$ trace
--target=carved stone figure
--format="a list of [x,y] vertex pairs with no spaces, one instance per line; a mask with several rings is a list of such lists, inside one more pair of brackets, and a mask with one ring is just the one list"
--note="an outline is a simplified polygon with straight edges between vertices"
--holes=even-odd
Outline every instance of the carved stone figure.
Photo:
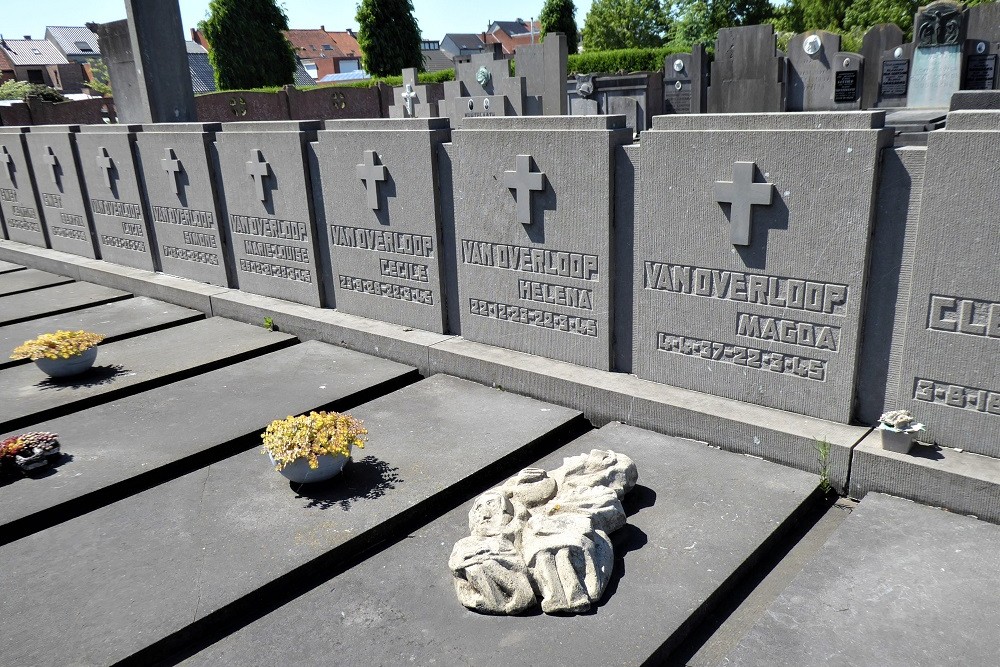
[[609,534],[625,525],[627,519],[620,499],[634,487],[638,477],[635,463],[626,456],[607,450],[593,450],[588,454],[565,458],[562,466],[549,473],[539,468],[527,468],[475,500],[469,516],[470,536],[457,541],[449,560],[459,601],[468,608],[487,613],[512,614],[523,612],[540,601],[544,613],[581,613],[601,599],[613,570],[613,549]]

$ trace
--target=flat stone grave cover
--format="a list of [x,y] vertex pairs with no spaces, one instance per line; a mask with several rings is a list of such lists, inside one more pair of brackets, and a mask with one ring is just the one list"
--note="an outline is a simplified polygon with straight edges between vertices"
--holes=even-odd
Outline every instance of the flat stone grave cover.
[[216,138],[229,235],[232,241],[237,286],[244,291],[315,306],[322,306],[311,190],[311,180],[306,171],[305,143],[314,140],[320,121],[274,121],[267,122],[225,123]]
[[[369,443],[338,476],[316,489],[295,488],[273,468],[257,447],[90,513],[0,548],[0,559],[9,564],[0,574],[4,594],[0,609],[17,644],[5,646],[5,659],[11,662],[82,663],[107,664],[121,660],[320,557],[324,557],[316,575],[321,577],[333,561],[354,557],[360,545],[384,538],[439,507],[441,494],[476,483],[477,474],[501,461],[499,473],[514,465],[504,458],[532,452],[534,445],[582,418],[580,413],[440,374],[350,410],[369,430]],[[18,576],[19,564],[37,564],[39,553],[47,554],[45,578]],[[61,628],[59,634],[31,632],[40,623]]]
[[882,149],[892,136],[881,129],[881,112],[714,116],[661,116],[643,139],[635,234],[633,371],[641,378],[843,423],[849,422],[854,391],[872,212]]
[[255,326],[215,317],[101,346],[95,366],[83,375],[57,380],[47,376],[33,364],[8,368],[0,372],[0,403],[8,407],[0,418],[0,430],[14,430],[48,417],[60,416],[156,384],[163,384],[203,367],[230,363],[287,346],[294,342],[294,337]]
[[318,155],[323,181],[326,224],[319,231],[320,244],[329,260],[323,270],[328,294],[334,293],[336,309],[344,312],[439,333],[445,332],[444,292],[442,288],[441,211],[437,148],[450,137],[447,118],[357,121],[353,120],[327,121],[325,131],[319,132]]
[[0,260],[0,274],[8,273],[16,271],[24,270],[26,267],[13,263]]
[[[29,360],[12,360],[8,357],[15,347],[41,334],[61,330],[85,330],[101,333],[104,337],[103,345],[140,333],[161,329],[201,319],[205,316],[197,311],[145,297],[137,297],[89,307],[0,327],[0,368],[14,365],[29,364]],[[6,301],[0,301],[0,305],[6,310]]]
[[453,132],[455,215],[461,333],[466,339],[604,370],[610,369],[611,349],[612,240],[611,232],[614,150],[632,140],[623,116],[567,117],[468,119],[462,129]]
[[996,588],[993,584],[1000,565],[1000,526],[881,494],[869,493],[768,610],[723,663],[727,665],[808,665],[822,664],[899,666],[956,664],[983,665],[996,664]]
[[[997,261],[1000,233],[995,222],[1000,212],[989,171],[970,168],[970,159],[983,166],[1000,160],[1000,132],[982,130],[999,127],[1000,111],[983,112],[956,112],[949,114],[947,130],[930,132],[922,202],[914,245],[912,281],[901,362],[897,407],[909,409],[928,429],[919,439],[1000,458],[1000,265]],[[954,222],[946,225],[934,224],[935,219]]]
[[571,665],[637,664],[664,659],[706,610],[706,599],[750,569],[756,552],[779,534],[810,501],[819,481],[815,475],[621,424],[611,424],[575,440],[531,466],[552,470],[566,457],[606,448],[633,458],[639,471],[638,484],[623,500],[629,523],[611,535],[615,556],[615,570],[602,601],[587,614],[571,616],[542,615],[540,611],[521,616],[489,616],[469,611],[458,602],[447,561],[457,540],[467,535],[470,501],[415,532],[397,544],[224,639],[189,660],[188,664],[223,664],[235,658],[264,665],[274,661],[304,662],[333,645],[344,664],[421,664],[528,665],[548,664]]
[[220,217],[217,202],[214,171],[211,165],[209,149],[221,125],[217,123],[167,123],[145,125],[142,133],[136,136],[136,150],[143,177],[144,191],[156,240],[155,251],[160,269],[166,273],[217,285],[228,287],[226,241],[220,230]]
[[73,282],[72,278],[30,268],[20,271],[0,274],[0,298],[26,292],[42,290],[42,289]]
[[0,127],[0,191],[0,208],[9,239],[15,241],[45,248],[49,247],[45,223],[38,201],[35,180],[25,142],[25,135],[32,129],[28,127]]
[[49,476],[18,479],[0,488],[0,530],[10,530],[12,523],[27,531],[35,521],[47,522],[39,513],[67,508],[70,512],[82,498],[118,487],[132,488],[142,476],[208,450],[243,440],[242,449],[260,446],[258,435],[272,420],[317,409],[344,409],[357,404],[364,396],[383,391],[416,376],[416,369],[316,341],[311,341],[57,419],[47,420],[18,431],[37,430],[57,433],[65,459]]
[[131,298],[130,293],[86,282],[69,282],[42,289],[19,293],[3,297],[0,305],[0,326],[29,320],[39,317],[71,311],[76,309]]
[[87,193],[101,258],[114,263],[151,271],[157,270],[151,246],[155,241],[148,223],[132,147],[136,134],[142,130],[142,125],[121,125],[91,126],[82,126],[77,138],[78,155]]
[[80,125],[40,125],[33,127],[25,137],[33,168],[40,203],[52,248],[57,250],[91,258],[97,257],[89,205],[84,194],[79,163],[76,158],[76,140]]

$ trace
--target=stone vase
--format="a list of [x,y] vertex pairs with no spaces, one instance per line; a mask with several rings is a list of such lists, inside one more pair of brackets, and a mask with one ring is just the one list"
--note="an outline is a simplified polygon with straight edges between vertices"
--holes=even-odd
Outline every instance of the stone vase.
[[[315,469],[310,468],[307,458],[301,457],[287,465],[278,472],[294,483],[313,483],[327,480],[340,473],[350,458],[350,454],[346,456],[324,455],[318,456],[319,467]],[[276,462],[272,455],[268,452],[271,463],[276,466]]]
[[66,358],[51,359],[43,358],[35,360],[37,367],[51,377],[56,378],[71,377],[82,373],[90,369],[95,362],[99,347],[94,346],[76,355]]
[[904,454],[909,452],[914,442],[914,437],[913,432],[892,430],[888,429],[880,428],[882,448],[888,451]]

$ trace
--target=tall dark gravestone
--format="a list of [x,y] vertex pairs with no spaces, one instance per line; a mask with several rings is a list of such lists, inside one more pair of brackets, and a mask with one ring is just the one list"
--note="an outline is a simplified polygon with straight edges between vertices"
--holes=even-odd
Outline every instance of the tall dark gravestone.
[[92,258],[96,257],[96,237],[94,233],[89,204],[85,195],[79,162],[77,158],[77,139],[81,126],[40,125],[33,127],[26,137],[28,151],[35,169],[35,179],[52,249]]
[[663,112],[669,114],[705,113],[707,107],[708,59],[703,45],[697,43],[690,53],[669,54],[664,60],[664,72],[663,89],[664,99]]
[[[634,236],[632,370],[641,378],[838,422],[849,422],[856,381],[873,207],[882,149],[893,141],[882,112],[806,113],[800,114],[661,116],[642,138]],[[807,163],[788,159],[791,155],[808,155]]]
[[773,26],[769,25],[720,29],[716,40],[715,59],[711,66],[711,84],[708,90],[708,113],[761,112],[779,112],[785,110],[785,58],[777,53]]
[[788,46],[788,73],[786,110],[791,111],[856,110],[860,108],[864,59],[858,54],[840,51],[841,39],[840,35],[824,31],[811,31],[794,36]]
[[49,247],[48,236],[38,199],[34,175],[30,163],[25,137],[30,131],[31,127],[0,127],[0,191],[0,209],[9,239],[15,241],[45,248]]
[[526,95],[524,115],[567,115],[567,98],[564,92],[564,84],[567,68],[568,48],[565,35],[561,33],[548,33],[543,43],[519,46],[517,50],[515,63],[517,76],[525,79]]
[[318,244],[325,259],[323,273],[327,295],[335,294],[334,304],[339,311],[439,333],[446,332],[446,310],[442,274],[442,205],[437,153],[441,144],[450,138],[448,119],[327,120],[324,131],[318,133],[317,157],[323,179],[324,224],[318,231]]
[[926,173],[913,252],[912,284],[901,359],[898,408],[909,409],[928,429],[919,439],[992,457],[1000,457],[1000,263],[996,257],[1000,241],[1000,204],[995,196],[995,172],[988,168],[970,168],[970,158],[980,165],[994,165],[1000,162],[1000,111],[954,111],[949,114],[946,130],[931,132],[928,139]]
[[[619,146],[630,143],[633,135],[622,116],[613,116],[471,119],[452,133],[452,149],[458,277],[459,316],[462,336],[466,339],[603,370],[611,369],[613,265],[614,155]],[[551,139],[556,130],[560,140]]]
[[155,251],[160,269],[165,273],[223,286],[229,286],[227,267],[226,237],[221,233],[216,190],[216,178],[210,157],[219,124],[183,123],[148,124],[136,138],[136,152],[143,172],[144,188],[149,215],[156,239]]
[[1000,72],[997,64],[1000,57],[1000,4],[989,3],[971,7],[966,11],[967,29],[964,53],[964,72],[962,88],[968,90],[994,90],[1000,86]]
[[86,189],[101,258],[115,263],[151,271],[159,269],[154,259],[152,230],[148,223],[133,148],[136,134],[142,131],[141,125],[117,125],[97,126],[82,126],[77,139],[78,155]]
[[306,143],[315,140],[321,121],[274,121],[268,122],[224,123],[216,139],[227,237],[232,241],[236,286],[244,291],[315,306],[323,305],[318,266],[313,205],[312,181],[307,171]]
[[903,43],[903,32],[896,24],[887,23],[876,25],[866,32],[862,40],[861,54],[864,58],[864,71],[861,104],[861,108],[866,109],[875,108],[878,102],[884,52],[892,51]]
[[951,95],[961,87],[962,64],[965,35],[965,10],[964,5],[946,0],[941,0],[919,9],[914,21],[914,49],[907,100],[907,106],[915,108],[948,108]]

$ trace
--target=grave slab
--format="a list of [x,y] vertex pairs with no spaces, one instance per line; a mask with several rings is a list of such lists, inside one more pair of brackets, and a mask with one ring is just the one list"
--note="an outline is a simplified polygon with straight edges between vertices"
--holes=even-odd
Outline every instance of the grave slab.
[[323,176],[325,221],[317,235],[324,259],[323,275],[327,294],[335,294],[336,310],[439,333],[445,333],[445,294],[442,285],[442,224],[437,152],[440,145],[451,137],[447,119],[408,119],[360,121],[354,120],[326,121],[326,130],[319,133],[317,153]]
[[45,248],[49,246],[48,232],[38,199],[35,178],[24,137],[31,131],[31,127],[0,127],[0,200],[0,209],[9,240]]
[[83,126],[77,137],[78,158],[87,193],[101,258],[114,263],[145,270],[158,270],[153,253],[154,238],[148,223],[146,210],[143,202],[139,168],[134,158],[133,145],[137,133],[142,131],[142,125],[109,125],[105,126]]
[[132,296],[126,292],[86,282],[70,282],[65,284],[3,297],[0,303],[0,325],[4,326],[37,318],[67,312],[81,308],[127,299]]
[[[830,112],[756,116],[661,116],[642,140],[634,241],[633,371],[641,378],[844,423],[850,420],[868,267],[867,258],[882,149],[891,141],[891,134],[882,129],[883,112]],[[809,168],[787,156],[808,154]]]
[[0,422],[0,430],[15,430],[44,418],[60,416],[146,388],[172,381],[201,370],[228,364],[294,344],[294,337],[221,318],[211,318],[101,346],[95,366],[85,374],[59,381],[49,378],[33,365],[17,366],[0,371],[0,404],[7,406]]
[[221,231],[215,174],[211,165],[210,146],[221,126],[217,123],[165,123],[146,125],[135,140],[137,158],[143,174],[143,188],[156,241],[154,249],[160,269],[166,273],[225,287],[229,286],[226,257],[227,240]]
[[306,170],[306,143],[315,140],[321,121],[273,121],[264,122],[224,123],[216,141],[228,236],[232,241],[236,286],[245,291],[315,306],[325,305],[319,276],[311,179]]
[[4,261],[0,261],[0,274],[10,273],[16,271],[24,270],[26,267],[16,264],[9,262]]
[[204,318],[203,314],[193,310],[143,297],[138,297],[102,304],[0,327],[0,368],[31,363],[27,360],[14,361],[7,358],[14,347],[43,333],[59,330],[84,330],[98,332],[105,336],[104,345],[136,334],[182,324]]
[[[993,222],[1000,213],[998,199],[987,194],[992,191],[991,178],[981,170],[969,168],[971,158],[975,164],[991,164],[1000,158],[1000,112],[960,112],[949,114],[949,129],[929,133],[923,194],[913,249],[913,271],[903,341],[898,392],[894,409],[908,409],[928,427],[920,439],[993,457],[1000,457],[1000,267],[996,260],[996,248],[1000,246],[1000,230]],[[935,220],[956,220],[954,225],[934,225]]]
[[66,284],[73,282],[72,278],[30,268],[24,270],[0,274],[0,297],[4,297],[30,291],[34,291],[49,287]]
[[163,481],[229,455],[259,445],[258,435],[272,420],[319,409],[345,409],[419,378],[414,368],[314,341],[310,341],[74,414],[32,425],[30,429],[58,433],[64,455],[71,457],[46,477],[24,477],[0,487],[0,532],[36,532],[41,524],[50,525],[67,513],[80,514],[80,504],[107,503],[150,483],[149,478]]
[[28,153],[34,166],[35,180],[51,246],[53,249],[91,258],[97,258],[90,208],[85,198],[77,152],[76,140],[80,129],[80,125],[37,125],[25,136]]
[[982,665],[995,664],[996,589],[993,585],[1000,562],[1000,527],[881,494],[868,494],[837,530],[813,561],[796,577],[726,660],[724,665],[796,665],[819,664],[904,666],[953,664]]
[[[625,126],[625,116],[577,116],[569,117],[466,119],[462,128],[453,132],[450,154],[454,163],[455,213],[461,333],[467,339],[605,370],[610,368],[611,359],[613,158],[618,146],[631,143],[632,131]],[[560,129],[553,141],[552,128]]]
[[344,664],[431,664],[519,665],[636,664],[664,659],[692,625],[725,591],[727,578],[738,579],[751,565],[757,552],[795,521],[796,514],[810,505],[817,482],[816,476],[620,424],[612,424],[587,434],[532,465],[548,469],[558,466],[563,458],[598,448],[624,453],[635,461],[639,472],[638,486],[624,499],[629,524],[612,535],[616,568],[603,600],[588,614],[572,616],[487,616],[467,610],[457,601],[447,561],[455,542],[468,534],[469,501],[384,551],[224,639],[188,660],[186,664],[224,664],[235,658],[263,665],[278,660],[308,664],[321,647],[334,647]]
[[[17,625],[7,629],[17,643],[5,645],[5,659],[12,661],[75,662],[106,664],[120,660],[218,611],[303,565],[319,575],[376,541],[390,537],[438,508],[447,495],[514,471],[518,456],[528,456],[555,434],[579,422],[579,413],[439,374],[351,410],[369,429],[369,444],[340,475],[318,489],[293,489],[256,448],[0,548],[0,557],[7,563],[33,563],[40,552],[52,555],[47,567],[52,576],[29,581],[7,569],[0,577],[4,592],[0,613]],[[61,628],[58,636],[27,631],[42,619]]]

